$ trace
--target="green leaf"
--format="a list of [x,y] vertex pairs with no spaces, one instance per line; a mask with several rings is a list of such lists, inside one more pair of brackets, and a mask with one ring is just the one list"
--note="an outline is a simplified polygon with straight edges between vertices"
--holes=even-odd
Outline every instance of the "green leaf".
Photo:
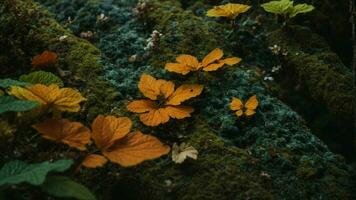
[[20,76],[19,80],[21,81],[28,82],[34,84],[40,84],[47,85],[56,84],[60,86],[61,87],[63,87],[63,83],[61,79],[57,76],[50,72],[40,71],[35,71],[37,72],[28,73],[30,74]]
[[11,111],[16,112],[22,112],[31,110],[39,106],[39,103],[32,101],[24,100],[20,100],[15,98],[11,96],[0,96],[0,114],[3,113]]
[[64,198],[73,198],[81,200],[94,200],[96,199],[94,195],[90,192],[90,190],[83,185],[74,181],[67,177],[61,176],[49,176],[46,180],[44,184],[41,186],[43,191],[55,197]]
[[19,160],[15,160],[7,163],[0,169],[0,186],[5,185],[9,185],[18,184],[24,182],[28,183],[32,185],[40,185],[44,182],[46,177],[48,173],[52,171],[57,172],[62,172],[66,170],[73,164],[73,160],[59,160],[50,164],[48,161],[42,163],[28,164],[24,162]]
[[0,87],[3,88],[7,88],[11,86],[27,86],[31,85],[30,83],[19,81],[7,78],[8,79],[0,79]]
[[266,12],[268,12],[281,15],[286,14],[287,14],[291,11],[288,10],[292,9],[293,5],[293,1],[287,0],[282,0],[278,1],[273,1],[262,4],[261,7],[263,7]]
[[289,13],[290,17],[290,18],[294,17],[298,14],[310,12],[314,10],[314,6],[306,4],[298,4],[292,8],[290,14]]

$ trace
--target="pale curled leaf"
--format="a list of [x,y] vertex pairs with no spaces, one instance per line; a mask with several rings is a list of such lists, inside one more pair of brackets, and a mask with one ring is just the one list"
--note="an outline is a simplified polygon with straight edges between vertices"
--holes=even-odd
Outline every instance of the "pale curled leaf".
[[174,143],[172,149],[172,158],[173,162],[180,164],[184,162],[188,157],[193,159],[196,160],[198,155],[198,151],[193,147],[188,145],[189,144],[182,143],[179,145],[176,143]]

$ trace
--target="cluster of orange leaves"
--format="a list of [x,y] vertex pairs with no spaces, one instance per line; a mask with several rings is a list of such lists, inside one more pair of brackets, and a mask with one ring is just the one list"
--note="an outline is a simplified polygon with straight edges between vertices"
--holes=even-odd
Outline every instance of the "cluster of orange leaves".
[[247,117],[253,116],[255,113],[256,108],[257,108],[259,103],[257,99],[256,95],[252,95],[243,105],[243,102],[238,98],[233,97],[233,98],[230,104],[230,109],[235,112],[235,114],[239,117],[243,116],[243,115]]
[[218,48],[216,48],[207,55],[206,55],[200,63],[197,58],[197,57],[191,55],[185,54],[181,55],[176,58],[177,63],[167,63],[164,68],[168,71],[178,73],[184,75],[188,74],[189,72],[201,70],[206,71],[215,71],[224,66],[225,64],[231,66],[237,64],[241,61],[241,58],[235,57],[228,58],[222,59],[222,58],[224,54],[222,50]]
[[45,51],[41,54],[37,55],[32,58],[32,63],[31,63],[34,69],[38,68],[49,67],[47,66],[52,66],[58,63],[58,57],[56,53],[54,52],[49,51]]
[[87,100],[79,92],[71,88],[59,88],[59,85],[53,84],[48,86],[41,84],[36,84],[25,88],[17,86],[11,86],[9,92],[12,95],[20,99],[33,101],[38,102],[41,106],[39,109],[40,111],[47,110],[54,112],[61,112],[65,111],[70,112],[78,112],[80,109],[80,102]]
[[132,121],[126,117],[119,117],[98,115],[91,124],[91,130],[79,122],[72,122],[66,119],[50,119],[32,126],[47,139],[58,142],[64,143],[72,147],[82,151],[86,150],[86,146],[93,140],[98,150],[102,154],[93,153],[89,153],[82,162],[82,165],[89,168],[94,168],[103,166],[109,160],[124,167],[134,166],[146,160],[155,159],[170,152],[170,147],[161,143],[156,137],[144,134],[139,131],[131,132]]
[[191,116],[189,115],[195,110],[189,106],[182,106],[181,103],[189,99],[197,96],[201,94],[204,86],[197,84],[185,84],[175,89],[175,83],[161,79],[158,80],[151,76],[146,74],[143,74],[140,79],[139,85],[138,86],[143,95],[148,98],[134,101],[128,104],[127,107],[128,110],[135,113],[140,113],[140,119],[145,125],[150,126],[157,126],[164,123],[168,122],[170,118],[181,119]]
[[217,6],[213,6],[215,7],[209,10],[208,11],[206,15],[210,17],[226,17],[233,20],[234,19],[239,15],[248,11],[248,10],[252,7],[247,5],[235,3],[226,3],[228,4]]

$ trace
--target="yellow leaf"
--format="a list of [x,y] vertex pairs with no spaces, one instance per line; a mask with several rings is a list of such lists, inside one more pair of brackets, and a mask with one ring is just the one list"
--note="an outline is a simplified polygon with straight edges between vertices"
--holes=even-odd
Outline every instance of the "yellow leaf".
[[159,87],[160,95],[162,95],[164,98],[168,98],[174,91],[174,87],[175,87],[174,83],[170,81],[167,81],[160,79],[156,81],[158,82],[157,83]]
[[200,68],[200,64],[198,60],[195,56],[187,55],[188,54],[184,54],[179,56],[176,58],[176,60],[178,63],[186,65],[191,71],[194,71],[199,69]]
[[207,67],[210,64],[222,58],[223,56],[223,51],[221,49],[217,48],[216,48],[207,55],[206,55],[202,61],[202,65],[203,67]]
[[82,165],[88,168],[95,168],[102,167],[107,163],[107,159],[104,156],[96,154],[91,154],[87,156],[86,157],[82,162],[81,165]]
[[144,96],[153,100],[156,100],[158,95],[159,95],[159,87],[155,78],[151,76],[146,74],[142,74],[140,80],[139,84],[138,86],[140,90]]
[[78,149],[82,151],[86,149],[85,145],[89,143],[90,139],[90,130],[82,124],[78,122],[72,122],[66,119],[50,119],[40,123],[33,125],[33,126],[38,132],[42,134],[44,138],[58,142],[61,142]]
[[158,108],[160,109],[153,110],[146,113],[140,115],[140,119],[145,125],[150,126],[157,126],[161,124],[165,123],[169,121],[169,116],[167,112],[164,108]]
[[130,131],[132,124],[131,120],[129,118],[125,117],[119,117],[119,118],[112,116],[108,116],[98,115],[94,120],[91,125],[92,131],[92,135],[91,135],[96,145],[100,150],[104,150],[110,148],[116,141],[121,139],[127,135]]
[[55,108],[60,111],[76,112],[80,111],[80,104],[81,102],[86,100],[79,92],[71,88],[63,88],[59,90],[59,94],[56,98],[53,103]]
[[[41,104],[42,105],[46,105],[46,100],[35,94],[29,90],[18,86],[11,86],[10,89],[9,94],[14,96],[20,99],[35,101]],[[50,91],[45,91],[48,92]]]
[[214,6],[214,8],[209,10],[208,9],[207,16],[214,17],[226,17],[231,19],[235,19],[239,14],[246,12],[250,9],[250,6],[242,4],[234,3],[229,3],[227,4],[218,6]]
[[223,63],[231,66],[237,64],[241,62],[241,58],[235,57],[231,57],[233,58],[228,58],[218,61]]
[[170,72],[173,72],[178,73],[184,75],[188,74],[190,71],[190,67],[184,64],[178,63],[168,63],[165,65],[165,69]]
[[[137,100],[132,102],[127,105],[127,109],[132,112],[136,113],[140,113],[140,119],[145,125],[150,126],[157,126],[164,123],[168,122],[170,118],[181,119],[191,116],[189,115],[195,110],[191,107],[178,106],[184,101],[196,96],[200,95],[203,89],[203,85],[197,85],[193,84],[189,85],[184,85],[180,86],[177,90],[173,90],[175,86],[173,82],[167,81],[161,79],[157,80],[155,78],[148,75],[142,75],[147,76],[151,80],[149,85],[154,85],[155,91],[155,96],[154,96],[157,101],[149,100]],[[141,88],[145,87],[140,81]],[[152,88],[151,86],[148,87]]]
[[256,109],[259,103],[258,102],[256,95],[251,96],[247,101],[246,100],[245,106],[247,109],[254,110]]
[[232,101],[230,104],[230,106],[231,110],[236,111],[235,114],[239,117],[243,115],[244,114],[248,117],[254,115],[255,113],[255,109],[256,109],[258,105],[258,101],[256,95],[253,95],[247,100],[245,104],[243,104],[241,100],[237,98],[233,97]]
[[230,15],[227,11],[228,10],[224,9],[220,6],[214,6],[213,9],[208,10],[206,15],[210,17],[226,17]]
[[231,101],[230,106],[231,110],[235,111],[237,110],[241,110],[243,108],[243,104],[241,100],[237,98],[233,97],[232,102]]
[[179,119],[181,119],[192,116],[190,114],[195,110],[192,107],[188,106],[167,106],[165,109],[168,115],[172,118]]
[[150,100],[137,100],[128,104],[127,109],[132,112],[137,113],[142,113],[150,111],[158,109],[157,108],[157,106],[156,106],[154,101]]
[[134,166],[146,160],[151,160],[157,158],[161,156],[169,153],[170,147],[163,144],[155,137],[148,135],[143,134],[138,131],[128,135],[113,146],[111,151],[103,151],[103,155],[105,155],[110,161],[118,164],[124,167]]
[[18,98],[22,99],[35,101],[39,103],[44,107],[48,107],[48,106],[54,110],[63,111],[73,112],[77,112],[81,109],[79,103],[86,100],[79,92],[71,88],[59,88],[59,86],[54,84],[49,86],[44,85],[40,84],[36,84],[27,88],[23,88],[15,86],[10,88],[10,94]]
[[221,63],[215,63],[211,64],[204,68],[202,69],[205,71],[215,71],[225,65],[223,64],[225,63],[219,62]]
[[202,85],[194,84],[187,84],[180,86],[168,99],[168,100],[166,103],[166,105],[179,105],[184,101],[197,96],[200,95],[203,89],[203,87]]

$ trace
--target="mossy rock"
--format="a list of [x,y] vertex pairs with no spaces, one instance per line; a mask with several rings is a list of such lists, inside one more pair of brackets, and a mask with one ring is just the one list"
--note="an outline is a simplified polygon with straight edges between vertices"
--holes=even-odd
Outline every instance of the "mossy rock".
[[353,79],[350,70],[343,64],[339,58],[330,48],[325,40],[320,36],[314,33],[308,28],[300,26],[290,26],[284,29],[279,29],[274,31],[269,34],[267,39],[271,47],[276,44],[289,54],[282,57],[282,70],[279,75],[278,81],[281,88],[281,96],[303,115],[316,134],[328,143],[333,149],[353,158],[354,146],[352,141],[354,137],[353,130],[354,113],[353,96],[355,91],[352,86]]
[[[6,75],[19,75],[29,71],[31,67],[30,62],[31,58],[45,50],[50,50],[55,52],[59,55],[60,67],[64,70],[69,69],[77,81],[73,85],[79,85],[79,89],[88,100],[84,105],[83,115],[86,120],[90,121],[98,113],[105,113],[110,109],[111,103],[118,94],[108,86],[106,82],[100,79],[100,75],[102,72],[102,66],[99,62],[100,56],[100,51],[87,41],[73,36],[71,32],[65,29],[51,17],[49,13],[44,11],[41,7],[29,0],[22,1],[17,0],[13,1],[6,1],[0,7],[2,14],[0,19],[1,25],[1,42],[10,50],[3,54],[7,58],[11,58],[0,63],[3,66],[9,66],[12,72],[6,71]],[[69,36],[64,41],[60,41],[59,38],[65,35]]]

